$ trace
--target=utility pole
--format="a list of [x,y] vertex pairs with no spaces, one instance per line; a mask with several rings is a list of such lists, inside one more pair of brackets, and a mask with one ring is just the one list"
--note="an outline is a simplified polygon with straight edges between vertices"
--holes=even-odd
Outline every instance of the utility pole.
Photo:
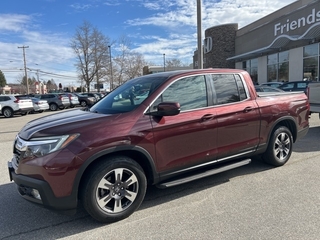
[[202,69],[203,67],[203,56],[202,39],[202,18],[201,16],[202,2],[201,0],[197,0],[197,25],[198,43],[198,69]]
[[37,71],[36,76],[37,74],[37,79],[39,90],[39,94],[42,94],[41,85],[43,83],[40,82],[39,73],[39,69],[35,70]]
[[165,68],[165,52],[163,55],[163,60],[164,72],[166,71]]
[[27,94],[29,94],[29,85],[27,73],[26,61],[25,52],[25,48],[29,48],[29,46],[21,46],[23,47],[19,47],[17,48],[22,48],[23,50],[24,66],[25,75],[27,88]]

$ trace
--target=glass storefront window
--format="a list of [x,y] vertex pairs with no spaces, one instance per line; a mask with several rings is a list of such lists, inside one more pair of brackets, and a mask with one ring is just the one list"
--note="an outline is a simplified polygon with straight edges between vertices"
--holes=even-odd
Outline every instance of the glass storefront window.
[[242,69],[247,71],[250,75],[252,79],[252,81],[256,84],[258,84],[258,60],[256,59],[250,59],[252,60],[243,61],[242,64]]
[[278,54],[271,54],[273,55],[268,55],[268,65],[274,64],[278,63]]
[[303,57],[306,57],[315,56],[319,54],[318,49],[318,45],[320,44],[312,44],[314,45],[309,45],[304,47],[304,52]]
[[278,77],[277,76],[278,69],[277,68],[277,64],[272,64],[274,65],[268,65],[267,70],[267,72],[268,82],[272,82],[277,81]]
[[312,81],[319,81],[320,55],[320,44],[312,44],[314,45],[309,45],[304,47],[303,72],[303,80]]
[[289,62],[284,62],[279,64],[279,70],[278,81],[282,82],[286,82],[289,81]]
[[318,81],[318,65],[319,61],[317,60],[320,58],[316,57],[308,57],[310,58],[305,58],[303,61],[303,80],[312,81]]
[[279,55],[279,63],[286,62],[290,61],[289,60],[289,51],[283,51],[285,52],[280,52]]
[[267,76],[268,82],[277,81],[285,82],[289,81],[289,51],[285,51],[279,53],[268,55],[268,59]]

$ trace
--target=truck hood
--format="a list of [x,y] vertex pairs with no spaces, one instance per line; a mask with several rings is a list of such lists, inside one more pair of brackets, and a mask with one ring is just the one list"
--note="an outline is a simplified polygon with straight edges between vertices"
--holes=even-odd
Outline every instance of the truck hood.
[[[93,121],[100,118],[104,118],[111,115],[102,114],[94,113],[77,109],[71,110],[62,112],[39,118],[29,122],[20,130],[19,135],[22,139],[28,140],[36,133],[48,129],[61,129],[62,126],[64,126],[63,128],[71,129],[75,127],[79,124],[84,125],[90,124]],[[88,124],[83,124],[84,121]],[[58,135],[58,130],[57,133]]]

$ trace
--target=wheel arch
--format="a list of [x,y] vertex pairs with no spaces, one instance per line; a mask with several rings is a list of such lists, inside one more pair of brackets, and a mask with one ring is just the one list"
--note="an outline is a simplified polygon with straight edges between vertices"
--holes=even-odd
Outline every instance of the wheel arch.
[[153,184],[157,182],[159,178],[155,168],[154,161],[150,154],[144,149],[140,147],[136,146],[120,146],[122,147],[117,147],[101,151],[95,154],[85,161],[80,168],[74,181],[73,190],[77,197],[79,200],[81,186],[83,182],[86,178],[86,174],[93,168],[100,163],[98,162],[104,161],[113,156],[124,156],[129,157],[138,163],[141,167],[145,173],[148,184]]
[[280,126],[284,126],[288,128],[291,133],[293,138],[293,142],[295,142],[297,138],[297,129],[298,129],[294,118],[290,116],[288,117],[279,118],[277,121],[276,120],[273,126],[271,131],[269,132],[268,141],[269,143],[270,139],[270,138],[275,130]]

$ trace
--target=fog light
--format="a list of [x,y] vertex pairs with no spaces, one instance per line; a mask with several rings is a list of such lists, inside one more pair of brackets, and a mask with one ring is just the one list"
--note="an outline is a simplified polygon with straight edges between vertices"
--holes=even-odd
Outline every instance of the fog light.
[[39,191],[36,189],[32,189],[31,194],[33,197],[39,200],[41,200],[41,197]]

